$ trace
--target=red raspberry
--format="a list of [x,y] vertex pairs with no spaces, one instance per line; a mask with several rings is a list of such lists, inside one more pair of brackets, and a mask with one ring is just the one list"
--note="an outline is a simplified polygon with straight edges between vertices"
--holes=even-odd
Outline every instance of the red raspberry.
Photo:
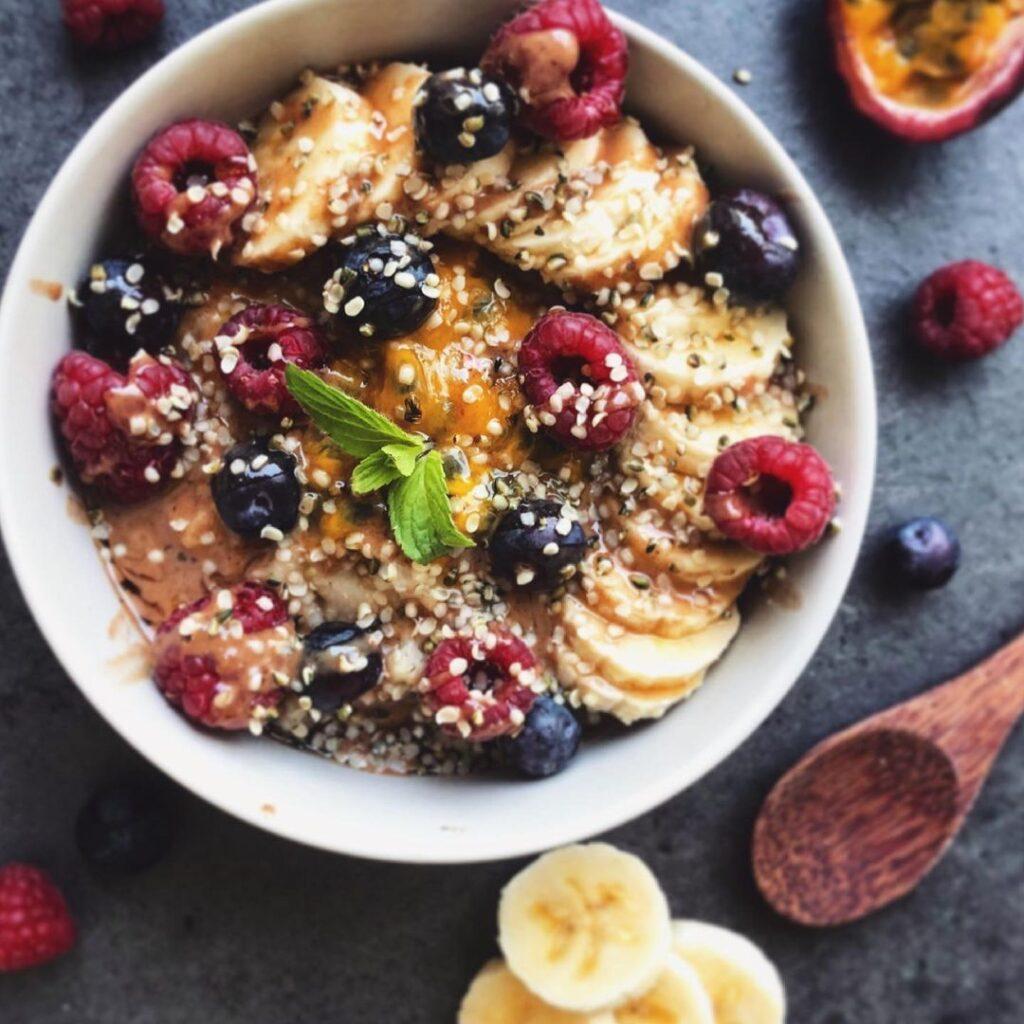
[[526,644],[516,636],[502,631],[490,634],[485,640],[458,638],[443,640],[428,661],[425,672],[425,682],[428,689],[423,701],[423,710],[448,734],[477,742],[483,742],[518,732],[536,698],[536,660]]
[[704,508],[724,535],[755,551],[767,554],[781,555],[803,550],[819,540],[833,514],[835,505],[835,487],[830,467],[813,447],[772,436],[762,436],[738,442],[721,453],[713,463],[706,483]]
[[44,964],[68,952],[75,944],[76,930],[63,896],[45,872],[28,864],[10,863],[0,869],[0,973],[15,971]]
[[194,402],[194,391],[184,370],[172,363],[160,364],[142,352],[132,362],[127,379],[103,361],[79,350],[64,357],[54,371],[52,386],[52,409],[81,482],[126,505],[151,496],[170,476],[177,463],[180,447],[176,432],[187,427]]
[[323,365],[326,360],[326,343],[311,318],[293,309],[279,305],[252,305],[223,325],[216,338],[221,362],[221,371],[234,360],[234,365],[225,376],[227,386],[233,395],[250,411],[278,415],[297,415],[301,410],[288,391],[285,381],[286,363],[293,363],[303,369],[312,369]]
[[526,409],[527,423],[533,429],[543,426],[566,446],[584,451],[603,451],[618,443],[631,427],[644,392],[631,361],[618,336],[600,320],[588,314],[556,311],[542,317],[523,340],[519,354],[519,370],[522,386],[531,405]]
[[137,44],[154,34],[163,19],[165,12],[163,0],[61,0],[63,20],[77,43],[88,48],[109,51],[114,51]]
[[208,253],[215,259],[222,248],[234,242],[236,224],[250,208],[257,194],[256,166],[245,140],[225,124],[194,119],[173,124],[152,138],[138,158],[132,172],[132,185],[137,215],[143,229],[174,252],[185,255]]
[[1024,320],[1024,301],[1014,283],[999,269],[978,261],[968,260],[949,265],[936,271],[921,284],[914,298],[912,316],[913,331],[918,344],[941,357],[953,360],[979,358],[1005,343]]
[[[275,591],[256,582],[245,582],[232,588],[230,606],[209,595],[176,610],[159,627],[154,643],[155,656],[154,681],[165,698],[192,721],[218,730],[239,730],[264,720],[280,701],[283,685],[276,672],[290,676],[297,665],[297,640],[285,603]],[[243,636],[257,639],[258,649],[241,644]]]
[[233,618],[241,622],[245,633],[249,634],[274,628],[288,621],[288,612],[286,603],[277,592],[264,585],[253,582],[243,582],[233,588],[234,603],[232,610]]
[[545,137],[558,141],[586,138],[620,119],[628,66],[628,51],[625,36],[614,26],[598,0],[542,0],[503,26],[493,38],[481,62],[482,68],[507,79],[523,100],[521,115],[528,128]]
[[154,357],[140,350],[131,360],[126,383],[108,390],[105,399],[109,418],[122,433],[131,439],[132,445],[165,447],[186,434],[195,414],[198,392],[191,376],[183,367],[166,356]]

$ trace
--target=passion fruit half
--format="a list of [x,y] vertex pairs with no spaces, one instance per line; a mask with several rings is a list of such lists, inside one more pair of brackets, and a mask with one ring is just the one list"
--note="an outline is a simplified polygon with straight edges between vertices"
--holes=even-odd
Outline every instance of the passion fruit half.
[[971,130],[998,113],[1024,89],[1024,0],[828,0],[830,28],[833,34],[839,71],[847,82],[857,108],[891,133],[915,142],[940,141]]

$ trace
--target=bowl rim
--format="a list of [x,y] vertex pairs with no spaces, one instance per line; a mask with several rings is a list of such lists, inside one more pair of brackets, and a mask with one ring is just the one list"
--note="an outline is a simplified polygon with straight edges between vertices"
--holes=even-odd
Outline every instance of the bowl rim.
[[[545,843],[517,835],[477,843],[473,850],[432,854],[421,848],[397,849],[354,836],[337,842],[259,814],[254,805],[237,803],[214,785],[201,785],[163,752],[144,749],[141,740],[120,728],[88,683],[79,682],[74,667],[76,658],[58,623],[48,617],[45,584],[31,564],[31,551],[11,532],[12,510],[18,499],[12,473],[0,466],[0,531],[16,579],[30,612],[51,650],[84,697],[114,731],[157,768],[202,799],[233,816],[270,833],[326,851],[398,863],[443,864],[482,862],[528,855],[549,847],[607,831],[646,813],[692,785],[727,758],[757,730],[796,684],[832,623],[849,584],[866,528],[874,485],[877,442],[877,403],[871,352],[863,316],[853,279],[832,225],[813,190],[783,146],[737,94],[695,58],[632,19],[610,9],[611,16],[630,41],[666,61],[734,115],[780,173],[796,185],[804,216],[811,223],[821,251],[820,259],[834,277],[852,357],[851,372],[864,403],[854,427],[859,455],[855,471],[865,485],[843,499],[843,529],[856,537],[838,566],[832,569],[828,599],[815,609],[820,628],[803,632],[788,653],[788,678],[776,688],[757,689],[731,723],[677,769],[666,773],[630,799],[606,803],[594,800],[587,812]],[[129,85],[94,122],[70,152],[48,186],[20,240],[0,301],[0,351],[14,331],[12,291],[24,285],[33,237],[41,231],[75,167],[98,154],[109,128],[160,80],[172,81],[200,56],[243,27],[250,29],[288,9],[315,5],[323,0],[265,0],[215,23],[174,49]]]

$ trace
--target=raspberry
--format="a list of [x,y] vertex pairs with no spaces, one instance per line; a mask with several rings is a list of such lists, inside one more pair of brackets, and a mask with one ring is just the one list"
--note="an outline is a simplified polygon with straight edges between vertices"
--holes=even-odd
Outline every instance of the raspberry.
[[803,550],[819,540],[834,511],[835,487],[830,467],[812,446],[773,436],[762,436],[741,441],[729,447],[717,457],[712,466],[706,483],[704,508],[724,535],[755,551],[767,554],[781,555]]
[[586,138],[620,119],[628,65],[626,37],[614,26],[598,0],[542,0],[503,26],[491,41],[480,66],[508,80],[523,100],[521,118],[526,126],[542,136],[558,141]]
[[181,365],[164,356],[156,358],[140,350],[130,361],[127,380],[124,384],[110,389],[105,396],[108,417],[123,434],[130,437],[133,445],[166,446],[187,433],[194,416],[198,393],[190,375]]
[[170,362],[158,363],[143,352],[133,359],[127,379],[106,363],[83,352],[72,352],[63,358],[54,371],[52,386],[52,409],[81,482],[122,503],[134,503],[149,497],[167,480],[177,463],[180,445],[176,434],[187,427],[196,395],[186,371]]
[[10,863],[0,869],[0,973],[15,971],[47,963],[66,953],[74,946],[76,930],[63,896],[45,872],[38,868],[22,863]]
[[216,259],[221,249],[234,241],[236,224],[250,208],[257,193],[255,162],[244,139],[225,124],[195,119],[174,123],[152,138],[137,159],[132,172],[132,186],[137,215],[143,229],[174,252],[184,255],[193,255],[208,252]]
[[273,590],[261,584],[252,582],[244,582],[233,589],[234,604],[232,610],[233,618],[242,623],[243,630],[247,634],[269,630],[288,621],[288,610],[285,601]]
[[912,325],[915,338],[922,347],[943,358],[954,360],[979,358],[1005,343],[1024,320],[1024,301],[1014,283],[999,269],[978,261],[968,260],[949,265],[934,272],[919,287],[913,302]]
[[225,378],[229,390],[251,412],[281,415],[297,415],[301,410],[288,391],[285,381],[286,363],[292,363],[305,370],[323,365],[326,360],[326,345],[318,329],[309,317],[293,309],[279,305],[252,305],[222,325],[216,340],[221,360],[221,371],[230,366]]
[[[298,662],[298,642],[288,615],[287,605],[275,591],[256,582],[245,582],[218,594],[216,600],[210,595],[177,609],[159,627],[154,643],[155,656],[154,681],[169,704],[180,709],[190,720],[214,729],[235,730],[249,728],[272,714]],[[260,644],[248,647],[239,641],[248,636],[257,636]]]
[[542,317],[523,340],[519,354],[520,380],[530,404],[526,410],[527,424],[533,429],[543,426],[566,446],[584,451],[604,451],[618,443],[631,427],[644,392],[631,361],[618,336],[600,320],[588,314],[556,311]]
[[524,642],[510,633],[491,633],[485,640],[458,638],[443,640],[426,664],[425,678],[428,689],[423,701],[423,710],[448,734],[477,742],[483,742],[519,732],[536,698],[536,661]]
[[87,48],[108,51],[113,51],[134,45],[153,35],[162,21],[165,13],[164,0],[61,0],[63,20],[76,42]]

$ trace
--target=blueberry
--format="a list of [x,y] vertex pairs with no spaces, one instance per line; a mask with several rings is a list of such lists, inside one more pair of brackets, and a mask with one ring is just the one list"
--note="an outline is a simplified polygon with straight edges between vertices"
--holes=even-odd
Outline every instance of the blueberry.
[[265,439],[259,438],[234,446],[223,458],[223,467],[211,480],[212,496],[219,515],[227,527],[244,538],[259,538],[268,527],[286,534],[296,526],[301,489],[295,474],[296,461],[292,455],[269,447]]
[[339,265],[324,287],[325,307],[365,337],[383,340],[393,339],[410,333],[420,326],[436,308],[439,282],[431,259],[414,236],[388,233],[381,226],[362,230],[351,244],[342,247]]
[[931,589],[940,587],[947,583],[958,568],[961,551],[960,543],[953,529],[940,520],[932,517],[922,517],[907,522],[896,528],[886,546],[886,556],[900,581],[916,589]]
[[516,107],[516,96],[503,81],[485,75],[478,67],[470,70],[459,68],[430,76],[418,92],[415,102],[415,123],[417,143],[432,159],[444,164],[466,164],[491,157],[502,150],[510,138]]
[[148,784],[131,779],[103,788],[87,802],[78,815],[75,826],[76,843],[83,857],[95,868],[108,873],[131,874],[145,870],[161,860],[171,845],[172,837],[171,819],[163,800]]
[[753,302],[766,302],[780,298],[792,284],[798,272],[800,261],[798,239],[786,213],[774,197],[749,189],[743,189],[715,198],[694,231],[697,269],[701,275],[720,274],[725,287],[738,299]]
[[580,744],[582,730],[578,721],[566,707],[547,696],[541,696],[535,702],[521,731],[514,737],[505,741],[504,748],[508,762],[523,775],[533,778],[544,778],[562,771],[577,752]]
[[499,522],[489,542],[489,549],[492,572],[523,587],[533,586],[552,588],[572,575],[571,568],[582,559],[588,543],[586,534],[578,522],[563,515],[561,506],[557,502],[537,499],[525,499],[514,509],[507,512]]
[[128,359],[141,347],[154,355],[172,341],[182,313],[182,306],[171,289],[140,259],[107,259],[93,265],[85,279],[78,284],[75,295],[90,336],[88,346],[95,354],[117,362]]
[[304,693],[311,698],[314,708],[326,715],[334,715],[343,705],[353,701],[376,686],[382,673],[382,659],[379,653],[369,648],[366,631],[350,623],[332,621],[324,623],[309,633],[304,640]]

